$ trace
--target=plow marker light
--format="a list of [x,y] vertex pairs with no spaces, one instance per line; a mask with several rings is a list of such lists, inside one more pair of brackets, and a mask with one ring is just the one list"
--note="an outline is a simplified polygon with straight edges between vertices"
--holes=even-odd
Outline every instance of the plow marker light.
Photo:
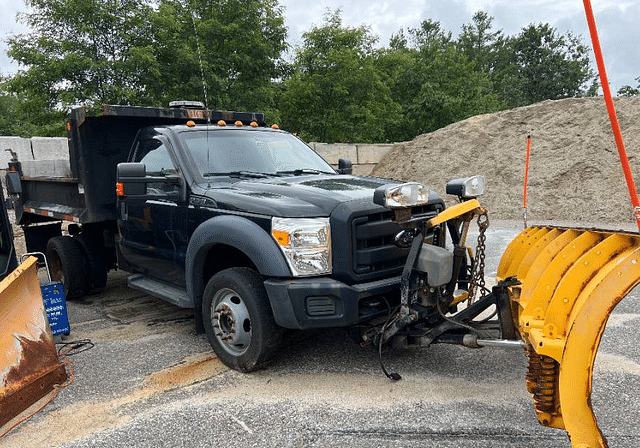
[[527,388],[532,395],[539,422],[543,425],[566,430],[574,448],[599,448],[608,446],[604,436],[598,427],[591,405],[593,366],[602,335],[609,317],[615,307],[640,281],[640,236],[631,233],[552,227],[529,227],[514,239],[503,254],[498,270],[498,281],[514,276],[520,281],[520,285],[510,287],[509,294],[516,326],[525,345],[529,360],[529,370],[526,377]]

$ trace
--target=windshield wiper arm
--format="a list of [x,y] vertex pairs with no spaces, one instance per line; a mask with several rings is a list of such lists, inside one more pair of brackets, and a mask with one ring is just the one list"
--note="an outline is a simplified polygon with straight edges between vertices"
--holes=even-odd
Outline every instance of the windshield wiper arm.
[[261,178],[265,178],[275,175],[272,173],[265,173],[249,171],[232,171],[230,172],[216,172],[204,173],[202,177],[228,176],[229,177],[242,177]]
[[296,176],[300,175],[309,174],[334,174],[336,173],[312,169],[304,168],[306,169],[300,169],[284,171],[279,171],[275,174],[281,175],[292,174]]

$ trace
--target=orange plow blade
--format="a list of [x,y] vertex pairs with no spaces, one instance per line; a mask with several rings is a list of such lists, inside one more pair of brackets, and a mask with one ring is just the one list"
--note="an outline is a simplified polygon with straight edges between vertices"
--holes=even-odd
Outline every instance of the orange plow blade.
[[0,283],[0,428],[54,389],[54,385],[64,383],[67,378],[65,367],[59,360],[53,338],[46,316],[37,275],[36,258],[30,257]]
[[499,281],[515,276],[522,284],[510,288],[509,293],[516,327],[527,346],[529,369],[526,379],[541,424],[566,430],[574,448],[588,448],[608,447],[606,440],[598,427],[591,405],[592,377],[595,358],[607,321],[615,306],[640,282],[640,236],[631,233],[552,227],[529,227],[513,240],[503,255],[498,270]]

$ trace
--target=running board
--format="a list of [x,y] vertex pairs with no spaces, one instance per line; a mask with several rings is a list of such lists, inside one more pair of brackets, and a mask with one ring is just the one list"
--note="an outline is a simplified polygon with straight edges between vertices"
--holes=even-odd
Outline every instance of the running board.
[[193,308],[193,302],[188,298],[186,290],[173,285],[169,285],[165,283],[143,275],[144,274],[135,274],[128,277],[127,282],[128,286],[132,288],[148,294],[166,301],[181,308]]

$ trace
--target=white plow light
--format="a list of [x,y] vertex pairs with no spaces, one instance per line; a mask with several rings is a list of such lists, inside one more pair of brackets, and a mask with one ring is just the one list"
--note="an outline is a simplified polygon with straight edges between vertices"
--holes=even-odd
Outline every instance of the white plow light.
[[448,182],[446,188],[446,193],[460,197],[462,199],[473,199],[483,194],[485,190],[485,177],[478,175],[471,177],[454,179]]
[[330,229],[329,218],[283,218],[273,217],[272,222],[272,235],[282,250],[294,276],[304,276],[328,274],[332,271]]
[[404,184],[380,187],[374,191],[374,203],[381,205],[387,208],[394,209],[407,208],[428,203],[429,199],[429,189],[422,185],[414,182],[404,183]]

